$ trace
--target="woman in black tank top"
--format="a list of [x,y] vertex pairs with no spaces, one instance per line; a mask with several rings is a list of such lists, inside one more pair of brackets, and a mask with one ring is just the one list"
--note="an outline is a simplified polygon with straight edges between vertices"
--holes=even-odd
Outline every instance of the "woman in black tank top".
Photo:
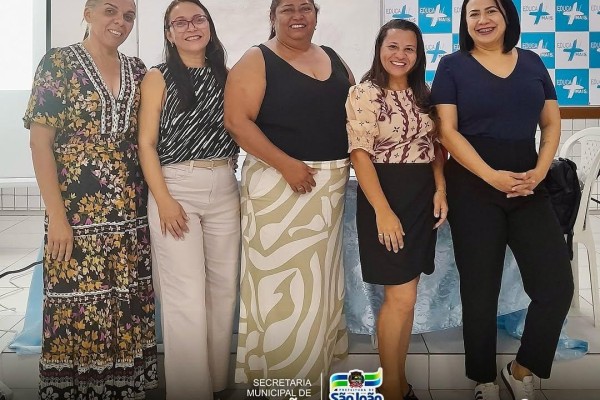
[[310,380],[313,395],[319,396],[321,374],[328,374],[332,358],[347,353],[347,338],[343,307],[343,272],[341,262],[341,238],[345,188],[349,169],[345,108],[344,104],[353,78],[340,57],[331,49],[311,43],[317,20],[318,9],[312,0],[272,1],[270,11],[272,28],[270,40],[247,51],[229,74],[225,92],[225,125],[239,145],[249,154],[242,169],[242,263],[240,297],[240,322],[236,382],[248,383],[261,378],[293,378]]

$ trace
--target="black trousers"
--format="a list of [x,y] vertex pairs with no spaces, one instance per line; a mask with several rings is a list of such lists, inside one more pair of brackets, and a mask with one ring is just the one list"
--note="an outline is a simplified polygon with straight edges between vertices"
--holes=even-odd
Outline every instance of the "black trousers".
[[[505,194],[495,189],[451,159],[446,165],[446,172],[450,222],[457,265],[460,276],[460,287],[463,312],[463,333],[465,349],[466,377],[478,382],[493,382],[496,377],[496,343],[497,325],[496,318],[506,245],[510,247],[518,264],[525,291],[531,299],[527,314],[521,345],[516,358],[518,363],[529,369],[540,378],[549,378],[559,336],[573,296],[573,279],[567,247],[560,227],[542,183],[530,196],[507,199]],[[537,157],[534,142],[505,142],[489,139],[469,139],[482,158],[494,168],[521,172],[534,168]]]

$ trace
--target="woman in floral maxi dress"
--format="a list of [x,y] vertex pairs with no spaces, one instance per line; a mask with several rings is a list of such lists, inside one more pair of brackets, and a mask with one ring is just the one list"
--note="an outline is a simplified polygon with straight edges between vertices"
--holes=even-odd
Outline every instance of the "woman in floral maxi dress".
[[44,270],[43,338],[40,366],[40,397],[51,399],[125,399],[144,398],[146,390],[157,386],[154,310],[154,295],[151,277],[151,262],[145,203],[147,196],[137,157],[137,114],[140,98],[139,84],[146,70],[141,60],[123,55],[116,50],[131,31],[135,17],[135,5],[132,0],[113,0],[109,3],[87,0],[84,16],[89,25],[88,34],[82,43],[50,50],[41,61],[35,75],[32,93],[24,119],[25,127],[31,130],[31,149],[36,175],[46,207]]

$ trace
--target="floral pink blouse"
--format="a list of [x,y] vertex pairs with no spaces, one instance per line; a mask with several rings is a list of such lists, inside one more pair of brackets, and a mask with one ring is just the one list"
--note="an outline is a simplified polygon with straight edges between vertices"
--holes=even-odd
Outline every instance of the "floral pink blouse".
[[385,95],[380,88],[370,81],[366,81],[350,88],[346,104],[347,118],[347,130],[349,138],[349,152],[355,149],[363,149],[371,155],[371,160],[375,163],[429,163],[435,159],[433,141],[429,133],[433,128],[433,123],[427,114],[420,113],[415,104],[412,89],[398,91],[386,90]]

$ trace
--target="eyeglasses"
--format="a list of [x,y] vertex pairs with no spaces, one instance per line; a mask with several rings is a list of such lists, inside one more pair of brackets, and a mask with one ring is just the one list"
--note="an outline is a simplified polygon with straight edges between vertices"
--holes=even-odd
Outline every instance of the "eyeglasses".
[[186,31],[189,29],[190,23],[196,28],[200,27],[206,24],[208,20],[207,16],[203,15],[196,15],[190,20],[183,19],[179,19],[172,21],[169,25],[177,32],[181,33]]

